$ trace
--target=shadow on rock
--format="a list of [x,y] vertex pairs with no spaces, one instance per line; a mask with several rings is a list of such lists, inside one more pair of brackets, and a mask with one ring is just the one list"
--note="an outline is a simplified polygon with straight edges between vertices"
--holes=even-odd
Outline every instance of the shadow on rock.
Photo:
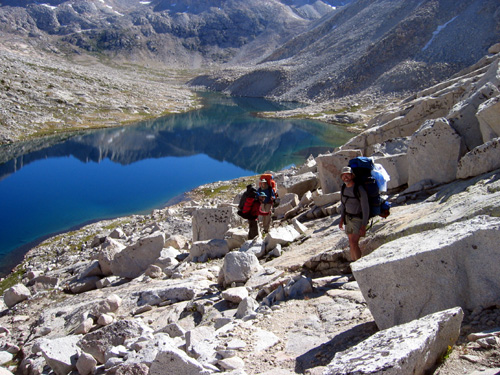
[[327,366],[333,359],[336,353],[343,351],[360,343],[378,331],[378,329],[375,322],[368,322],[357,326],[336,336],[330,341],[299,356],[296,361],[295,371],[298,373],[303,373],[308,369],[320,366]]

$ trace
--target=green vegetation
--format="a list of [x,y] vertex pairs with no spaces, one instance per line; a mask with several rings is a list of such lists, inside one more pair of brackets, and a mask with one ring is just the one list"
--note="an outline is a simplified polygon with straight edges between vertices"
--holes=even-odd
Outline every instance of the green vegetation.
[[206,198],[213,198],[220,195],[230,189],[230,186],[226,185],[227,186],[221,186],[217,188],[214,189],[210,188],[204,188],[201,190],[203,194]]
[[130,223],[130,219],[125,219],[127,220],[116,220],[111,223],[110,224],[103,227],[104,230],[108,230],[111,231],[117,228],[126,224]]
[[452,346],[448,346],[447,350],[443,356],[443,360],[445,360],[449,358],[452,352]]
[[70,133],[75,134],[84,130],[106,128],[102,125],[98,125],[94,124],[84,129],[80,127],[75,127],[59,128],[53,124],[48,124],[50,125],[46,128],[38,130],[35,132],[21,137],[20,141],[25,141],[44,137],[51,136],[57,134],[61,134]]
[[23,265],[19,265],[21,266],[18,266],[16,271],[13,272],[3,280],[1,281],[0,282],[0,293],[3,294],[6,290],[19,283],[20,283],[25,273],[25,270]]
[[226,200],[229,196],[231,198],[237,194],[245,190],[247,185],[253,183],[257,182],[257,176],[251,176],[247,177],[238,179],[231,181],[229,181],[223,185],[216,187],[211,187],[206,185],[199,188],[194,189],[191,194],[201,199],[211,199],[218,198]]
[[[359,128],[362,125],[358,123],[346,123],[329,120],[327,121],[323,118],[326,116],[332,116],[343,113],[353,113],[358,111],[362,109],[362,105],[353,105],[353,106],[327,110],[325,111],[314,113],[294,113],[289,115],[285,115],[286,118],[303,120],[307,119],[324,121],[330,124],[344,128],[353,129]],[[277,116],[277,112],[260,112],[255,115],[266,118],[279,118],[283,117],[283,113]]]

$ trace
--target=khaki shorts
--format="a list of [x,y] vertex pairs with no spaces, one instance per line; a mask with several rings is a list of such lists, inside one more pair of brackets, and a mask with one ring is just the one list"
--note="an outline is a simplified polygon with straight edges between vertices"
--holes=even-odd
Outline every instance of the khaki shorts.
[[359,234],[362,224],[362,218],[359,217],[355,217],[347,215],[345,217],[345,230],[346,234]]

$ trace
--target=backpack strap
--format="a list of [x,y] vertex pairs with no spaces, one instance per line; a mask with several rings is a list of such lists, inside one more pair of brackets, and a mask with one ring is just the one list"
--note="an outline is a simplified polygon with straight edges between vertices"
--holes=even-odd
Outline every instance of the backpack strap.
[[346,201],[350,198],[355,198],[359,200],[360,200],[360,198],[359,187],[357,183],[355,183],[353,191],[354,191],[355,197],[351,197],[351,196],[344,195],[344,192],[346,187],[345,183],[344,183],[341,188],[341,197],[345,197],[347,198]]

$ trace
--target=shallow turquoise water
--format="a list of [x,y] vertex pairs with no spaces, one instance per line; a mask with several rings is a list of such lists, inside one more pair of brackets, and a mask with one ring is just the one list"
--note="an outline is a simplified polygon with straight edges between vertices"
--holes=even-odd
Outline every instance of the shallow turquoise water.
[[[149,213],[152,209],[162,207],[171,199],[202,184],[260,173],[269,170],[275,171],[294,164],[300,164],[311,154],[315,155],[344,143],[350,136],[341,129],[314,121],[298,120],[270,120],[254,117],[253,112],[284,109],[290,106],[259,99],[230,98],[213,94],[203,94],[205,102],[204,109],[184,114],[175,115],[122,128],[94,131],[77,135],[65,140],[47,139],[48,146],[37,144],[24,144],[27,153],[17,152],[16,156],[0,165],[0,273],[4,273],[22,257],[32,242],[50,234],[67,230],[93,220],[116,217],[137,213]],[[10,149],[2,146],[0,153],[4,161]]]

